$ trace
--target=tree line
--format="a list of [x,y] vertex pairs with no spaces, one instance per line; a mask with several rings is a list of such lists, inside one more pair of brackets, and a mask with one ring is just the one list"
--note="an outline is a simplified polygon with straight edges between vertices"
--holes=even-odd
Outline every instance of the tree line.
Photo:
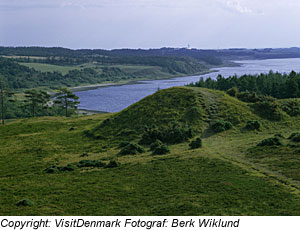
[[6,119],[17,117],[29,117],[59,115],[63,115],[67,117],[73,114],[77,109],[78,103],[79,105],[78,97],[67,89],[65,88],[58,89],[56,97],[51,101],[51,95],[45,91],[41,90],[30,89],[25,91],[24,96],[25,100],[15,100],[14,93],[5,86],[5,82],[0,80],[0,104],[1,124],[4,125]]
[[190,86],[201,87],[226,91],[232,88],[236,88],[239,92],[254,92],[258,94],[271,96],[275,98],[281,99],[286,98],[300,98],[300,73],[296,73],[295,71],[292,71],[288,74],[284,73],[284,74],[276,72],[271,71],[268,73],[262,73],[258,75],[248,75],[246,74],[240,77],[236,75],[226,78],[219,74],[216,79],[206,78],[208,79],[201,78],[198,82],[190,84]]

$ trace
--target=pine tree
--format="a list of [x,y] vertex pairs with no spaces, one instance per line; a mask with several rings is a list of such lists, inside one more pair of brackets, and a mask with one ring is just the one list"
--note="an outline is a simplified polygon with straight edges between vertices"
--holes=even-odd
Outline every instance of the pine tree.
[[25,95],[26,99],[25,102],[31,109],[31,110],[32,117],[35,117],[37,113],[40,108],[44,110],[48,105],[47,105],[50,99],[50,95],[47,92],[43,91],[31,90],[27,90],[26,92],[25,90]]
[[76,110],[78,105],[80,102],[78,101],[79,97],[72,93],[72,92],[65,88],[61,88],[60,90],[59,88],[59,93],[54,102],[57,105],[62,107],[65,111],[65,115],[67,118],[70,114],[70,110]]
[[11,102],[15,101],[11,98],[13,95],[13,93],[7,89],[4,85],[4,81],[2,80],[0,80],[0,98],[1,120],[1,124],[4,125],[5,123],[5,117],[6,107],[8,102]]

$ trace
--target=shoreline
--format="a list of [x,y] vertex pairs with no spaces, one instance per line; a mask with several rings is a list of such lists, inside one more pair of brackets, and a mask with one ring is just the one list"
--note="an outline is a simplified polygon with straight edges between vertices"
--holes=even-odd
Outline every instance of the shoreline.
[[[104,83],[94,84],[90,85],[82,86],[71,87],[69,88],[71,92],[79,92],[91,90],[100,88],[117,86],[128,85],[139,84],[143,84],[143,83],[139,81],[147,82],[148,81],[160,80],[173,79],[183,77],[195,76],[199,76],[214,72],[218,72],[218,70],[208,69],[210,70],[200,72],[198,73],[182,75],[169,77],[167,78],[162,78],[145,80],[141,79],[133,81],[124,82],[116,83]],[[110,112],[92,110],[84,109],[78,109],[78,114],[85,115],[91,115],[98,114],[109,113]]]
[[130,80],[132,81],[125,82],[107,83],[101,83],[97,84],[85,85],[73,87],[69,87],[69,88],[71,92],[78,92],[91,90],[99,88],[115,86],[129,85],[136,84],[144,84],[139,81],[147,81],[162,80],[173,79],[181,77],[198,76],[199,74],[199,76],[214,72],[217,72],[217,70],[208,69],[210,70],[200,72],[198,73],[181,75],[173,76],[165,78],[146,79]]

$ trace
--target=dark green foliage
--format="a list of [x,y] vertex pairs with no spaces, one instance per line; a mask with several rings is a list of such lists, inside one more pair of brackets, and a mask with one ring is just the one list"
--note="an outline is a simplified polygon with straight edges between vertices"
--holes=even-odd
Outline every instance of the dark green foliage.
[[[296,73],[293,71],[289,74],[283,74],[276,72],[271,71],[267,74],[262,73],[258,75],[244,75],[240,77],[236,76],[237,75],[226,78],[219,75],[216,80],[209,78],[205,80],[203,78],[198,82],[190,85],[193,86],[202,87],[221,90],[226,91],[233,87],[235,87],[241,92],[249,91],[246,94],[242,93],[238,94],[238,98],[243,101],[256,103],[259,98],[256,94],[263,95],[268,95],[279,99],[284,98],[295,98],[300,97],[300,93],[299,86],[298,82],[300,81],[300,73]],[[255,93],[248,93],[253,92]]]
[[268,138],[261,141],[257,146],[261,147],[266,146],[278,146],[282,145],[282,140],[281,142],[280,138],[276,137],[271,137],[273,138]]
[[217,121],[213,121],[211,125],[211,129],[215,132],[216,132],[216,133],[225,131],[230,129],[234,126],[230,123],[232,122],[221,120],[215,120]]
[[109,163],[104,167],[107,168],[115,168],[120,166],[120,163],[115,160],[110,160]]
[[60,107],[65,111],[65,116],[67,117],[69,116],[77,110],[77,107],[80,102],[78,101],[79,99],[79,97],[74,94],[69,90],[66,88],[62,88],[58,90],[58,94],[55,100],[54,101],[55,104]]
[[79,162],[78,161],[77,166],[78,168],[89,167],[105,167],[105,163],[102,162],[98,160],[83,160]]
[[129,144],[131,143],[128,141],[121,141],[118,147],[121,148],[122,148],[128,145]]
[[170,150],[168,146],[164,144],[161,145],[157,147],[153,150],[152,155],[163,155],[171,152],[170,151]]
[[26,90],[25,92],[25,96],[26,100],[23,102],[25,102],[25,106],[28,106],[30,111],[31,111],[31,116],[34,117],[39,113],[44,115],[46,110],[47,112],[48,106],[49,108],[48,103],[50,100],[50,96],[47,92],[43,91],[38,91],[34,89],[30,90]]
[[76,168],[74,165],[70,164],[67,165],[62,167],[59,167],[59,171],[63,171],[61,172],[68,171],[74,171]]
[[163,144],[160,140],[156,140],[155,142],[150,145],[150,150],[153,151],[158,147],[162,145]]
[[59,172],[59,168],[56,166],[52,166],[48,168],[47,168],[44,170],[45,172],[50,174],[54,173],[58,173]]
[[247,121],[246,128],[246,129],[251,130],[259,130],[261,126],[260,122],[256,120],[249,120],[251,121]]
[[273,136],[276,137],[284,139],[285,138],[282,134],[278,133],[277,133]]
[[195,106],[188,108],[185,113],[184,115],[184,119],[189,122],[192,123],[197,120],[202,119],[203,115],[203,113],[198,106]]
[[79,156],[82,157],[86,157],[90,154],[86,153],[83,153]]
[[18,206],[33,206],[34,204],[34,202],[29,199],[24,199],[19,201],[15,204]]
[[191,141],[189,145],[191,149],[201,148],[202,146],[202,140],[199,136],[196,140]]
[[233,97],[237,97],[239,93],[239,90],[235,87],[231,88],[226,91],[227,94]]
[[278,102],[271,98],[266,98],[266,100],[256,102],[253,106],[254,109],[257,114],[264,118],[275,121],[278,121],[283,119],[283,115],[280,109]]
[[289,115],[292,116],[296,116],[300,115],[300,103],[299,99],[287,99],[279,102],[280,104],[280,108]]
[[296,133],[292,133],[289,138],[291,140],[294,142],[300,142],[300,132],[294,132]]
[[68,165],[60,167],[56,166],[52,166],[48,168],[47,168],[43,171],[46,173],[52,174],[53,173],[64,172],[69,171],[73,171],[77,168],[74,165],[70,164],[68,164]]
[[256,102],[264,100],[264,96],[259,95],[258,96],[256,92],[253,92],[246,91],[239,93],[237,96],[238,99],[245,102],[252,103],[256,103]]
[[185,126],[175,122],[169,126],[157,127],[156,126],[149,128],[146,127],[144,132],[140,141],[141,144],[145,144],[148,145],[153,143],[157,140],[159,140],[165,143],[172,144],[181,143],[188,140],[189,138],[193,137],[194,134],[192,130],[189,126]]
[[130,143],[123,148],[121,150],[118,154],[120,156],[131,155],[135,155],[139,153],[143,153],[146,151],[138,144],[134,143]]

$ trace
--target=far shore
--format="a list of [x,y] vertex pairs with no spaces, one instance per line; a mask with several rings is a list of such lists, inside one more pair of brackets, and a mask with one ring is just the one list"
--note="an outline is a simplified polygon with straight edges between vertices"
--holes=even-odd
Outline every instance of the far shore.
[[207,74],[212,72],[216,72],[216,70],[208,70],[202,72],[191,74],[181,75],[173,76],[166,78],[148,79],[139,79],[132,81],[123,82],[109,83],[103,83],[87,85],[72,87],[68,88],[71,90],[69,91],[75,92],[86,91],[90,90],[104,87],[117,86],[128,85],[137,84],[141,84],[140,81],[145,81],[162,80],[171,79],[180,77],[184,77],[202,75]]

